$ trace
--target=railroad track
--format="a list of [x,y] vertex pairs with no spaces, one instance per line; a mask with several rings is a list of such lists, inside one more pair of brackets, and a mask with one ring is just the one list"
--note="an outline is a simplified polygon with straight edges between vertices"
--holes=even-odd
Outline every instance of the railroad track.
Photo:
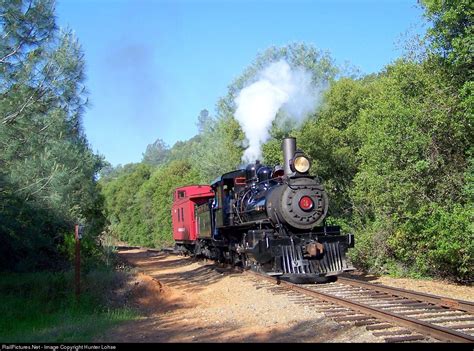
[[428,341],[437,340],[445,342],[453,342],[470,343],[474,342],[474,303],[435,296],[376,284],[372,284],[352,279],[339,277],[338,282],[318,285],[298,285],[287,282],[259,273],[248,271],[253,276],[258,288],[265,287],[274,293],[287,294],[295,303],[308,304],[340,323],[353,323],[357,326],[364,326],[372,332],[374,336],[383,337],[386,342]]
[[[278,278],[252,271],[242,271],[253,279],[257,288],[265,288],[276,294],[285,294],[293,303],[309,305],[339,323],[352,323],[356,326],[365,326],[374,336],[381,337],[387,342],[409,342],[434,341],[470,343],[474,342],[474,303],[381,285],[339,276],[337,282],[325,284],[307,284],[301,285],[279,280]],[[170,254],[174,253],[172,249],[147,251],[164,251]]]

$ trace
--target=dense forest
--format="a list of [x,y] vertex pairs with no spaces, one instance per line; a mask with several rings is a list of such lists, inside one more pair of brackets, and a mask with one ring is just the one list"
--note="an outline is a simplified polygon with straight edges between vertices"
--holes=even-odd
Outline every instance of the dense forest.
[[405,55],[375,74],[365,75],[338,66],[330,55],[304,43],[295,43],[282,47],[271,47],[257,57],[229,87],[227,94],[217,102],[214,116],[206,110],[196,112],[198,135],[169,147],[159,138],[144,151],[142,162],[113,167],[91,151],[80,120],[87,106],[87,92],[84,82],[84,56],[77,40],[71,32],[57,29],[53,0],[0,0],[0,271],[25,271],[65,268],[72,252],[74,223],[82,223],[86,228],[83,242],[84,258],[96,262],[102,254],[99,243],[100,233],[106,233],[130,244],[159,247],[172,243],[170,210],[173,190],[178,186],[197,183],[205,184],[223,173],[240,167],[246,137],[235,117],[237,93],[254,81],[258,72],[270,63],[283,59],[292,67],[302,67],[311,72],[314,82],[327,82],[319,107],[300,125],[278,123],[278,115],[270,131],[271,139],[263,145],[263,162],[273,165],[281,162],[280,141],[285,134],[297,137],[298,147],[308,153],[313,162],[313,172],[321,177],[330,195],[330,221],[356,234],[356,246],[350,253],[354,264],[369,271],[412,276],[435,276],[464,281],[472,280],[474,271],[473,182],[473,162],[472,129],[474,105],[473,89],[472,26],[473,6],[468,0],[422,1],[425,16],[431,27],[423,38],[411,38]]
[[59,30],[56,25],[53,1],[17,1],[1,0],[0,5],[1,38],[0,43],[0,247],[0,270],[27,271],[63,267],[72,251],[74,224],[80,223],[85,226],[84,244],[85,258],[99,255],[96,239],[105,223],[102,197],[96,181],[97,173],[103,165],[103,159],[91,151],[82,127],[81,117],[87,104],[87,96],[84,83],[84,57],[78,41],[70,31]]
[[173,191],[178,186],[198,183],[207,184],[217,176],[240,167],[245,144],[245,134],[236,119],[236,97],[243,88],[254,82],[259,71],[268,64],[283,59],[293,67],[303,67],[310,71],[315,82],[329,82],[320,107],[299,126],[278,123],[278,114],[270,131],[271,139],[263,145],[263,161],[271,166],[281,162],[280,142],[284,135],[297,136],[298,146],[313,159],[313,172],[322,178],[330,196],[330,221],[356,234],[356,246],[351,253],[353,262],[363,269],[397,275],[446,277],[462,281],[472,280],[474,268],[473,208],[472,87],[472,5],[467,1],[423,1],[425,16],[432,25],[424,38],[411,38],[405,55],[387,66],[380,73],[363,76],[352,70],[339,68],[330,55],[304,43],[296,43],[267,49],[229,86],[228,93],[217,102],[215,117],[204,109],[197,117],[198,135],[169,147],[160,139],[147,147],[141,163],[103,168],[100,181],[105,199],[109,231],[118,238],[131,244],[159,247],[172,244],[170,211]]
[[[71,31],[58,29],[55,16],[55,2],[51,0],[0,0],[0,300],[0,339],[4,342],[53,342],[90,341],[97,332],[135,316],[127,308],[112,306],[107,301],[107,295],[118,283],[121,274],[115,272],[109,255],[98,243],[106,221],[103,198],[97,181],[98,171],[106,164],[102,157],[92,152],[83,129],[81,120],[87,104],[87,92],[84,81],[85,61],[81,46]],[[75,296],[74,273],[72,266],[74,254],[74,227],[77,223],[85,226],[81,247],[82,265],[79,296]]]

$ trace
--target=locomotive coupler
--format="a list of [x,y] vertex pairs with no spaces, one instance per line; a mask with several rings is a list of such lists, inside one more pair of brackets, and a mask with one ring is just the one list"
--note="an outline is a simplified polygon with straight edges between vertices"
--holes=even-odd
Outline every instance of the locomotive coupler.
[[321,243],[317,242],[315,243],[310,243],[304,246],[303,247],[303,253],[305,258],[320,258],[323,256],[324,252],[324,245]]

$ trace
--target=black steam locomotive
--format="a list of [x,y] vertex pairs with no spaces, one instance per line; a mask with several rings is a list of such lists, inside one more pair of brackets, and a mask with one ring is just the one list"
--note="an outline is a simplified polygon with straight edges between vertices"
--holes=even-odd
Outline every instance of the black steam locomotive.
[[338,274],[353,269],[346,257],[347,250],[354,245],[353,234],[341,234],[339,226],[326,226],[325,219],[328,209],[328,197],[323,187],[315,177],[309,175],[310,161],[302,152],[296,149],[296,140],[292,138],[285,138],[282,145],[285,166],[267,167],[258,162],[249,165],[244,169],[232,171],[217,178],[211,185],[214,196],[204,203],[194,205],[195,222],[198,234],[193,242],[179,242],[183,249],[191,250],[193,254],[239,265],[295,282],[324,282],[337,279]]

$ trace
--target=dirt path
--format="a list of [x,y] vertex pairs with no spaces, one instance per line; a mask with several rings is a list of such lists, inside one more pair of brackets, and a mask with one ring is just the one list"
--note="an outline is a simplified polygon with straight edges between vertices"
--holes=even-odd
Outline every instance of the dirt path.
[[[129,301],[143,312],[144,317],[120,326],[99,338],[96,342],[301,342],[383,342],[383,339],[375,337],[363,327],[356,327],[349,324],[339,324],[327,318],[313,308],[292,302],[285,296],[275,295],[264,289],[258,289],[252,281],[239,273],[221,270],[210,269],[211,264],[196,262],[189,258],[135,249],[122,251],[118,253],[136,268],[139,273],[129,285]],[[465,291],[469,294],[473,292],[472,287]],[[384,279],[383,284],[391,283]]]
[[264,289],[258,289],[253,282],[239,273],[224,271],[220,273],[210,269],[206,264],[178,256],[147,252],[143,250],[129,250],[118,253],[140,271],[132,285],[131,299],[146,315],[138,320],[117,327],[95,341],[100,342],[284,342],[383,342],[364,329],[338,324],[326,318],[321,313],[290,301],[284,296],[272,294]]

